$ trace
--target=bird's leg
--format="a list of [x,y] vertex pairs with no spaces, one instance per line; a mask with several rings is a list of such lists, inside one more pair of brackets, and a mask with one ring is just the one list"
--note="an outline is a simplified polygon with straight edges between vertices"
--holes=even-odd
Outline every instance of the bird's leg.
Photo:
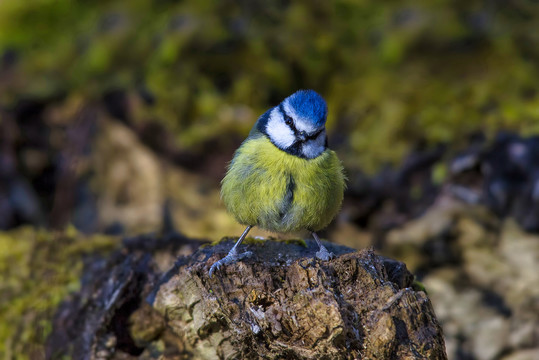
[[244,231],[235,244],[226,256],[222,259],[214,263],[210,268],[209,273],[209,277],[211,278],[215,270],[219,269],[222,265],[226,265],[237,261],[252,255],[252,251],[248,251],[243,253],[238,253],[237,249],[249,232],[252,227],[250,224]]
[[318,236],[315,232],[311,232],[318,245],[320,249],[316,254],[316,258],[326,261],[334,257],[335,257],[335,255],[327,250],[326,248],[321,242]]

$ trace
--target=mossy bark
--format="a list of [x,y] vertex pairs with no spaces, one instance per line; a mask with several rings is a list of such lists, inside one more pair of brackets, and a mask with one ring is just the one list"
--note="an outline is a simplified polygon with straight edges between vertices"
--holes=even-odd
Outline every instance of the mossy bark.
[[249,259],[224,267],[211,278],[207,275],[209,266],[225,254],[233,242],[223,242],[214,247],[207,247],[198,251],[184,263],[171,270],[166,280],[157,289],[152,305],[166,318],[166,324],[185,346],[185,350],[192,358],[203,359],[265,358],[270,359],[342,359],[363,358],[367,359],[410,358],[446,359],[442,333],[426,293],[412,289],[413,278],[403,264],[377,255],[370,250],[356,252],[352,249],[326,244],[338,257],[327,262],[313,260],[316,245],[308,240],[306,248],[298,244],[268,241],[262,244],[247,245],[255,255]]
[[[212,246],[203,246],[194,251],[201,243],[180,236],[156,238],[148,236],[124,241],[124,247],[114,253],[106,260],[95,261],[86,266],[80,291],[65,301],[58,311],[47,346],[48,358],[103,359],[404,359],[446,359],[442,332],[426,294],[413,286],[413,277],[402,263],[377,255],[371,250],[355,251],[349,248],[325,243],[337,257],[326,262],[313,259],[317,247],[314,241],[248,241],[241,247],[253,252],[253,256],[240,262],[223,267],[210,278],[208,274],[209,267],[229,250],[235,239],[228,239]],[[172,265],[164,254],[192,254],[183,256]],[[171,269],[163,274],[163,268]]]

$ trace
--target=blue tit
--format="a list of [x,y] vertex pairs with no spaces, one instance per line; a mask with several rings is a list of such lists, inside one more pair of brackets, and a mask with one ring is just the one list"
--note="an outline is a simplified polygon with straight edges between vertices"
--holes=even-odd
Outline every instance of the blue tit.
[[326,261],[333,256],[322,244],[316,232],[326,227],[339,211],[343,197],[345,182],[342,166],[334,151],[329,149],[325,126],[327,115],[327,106],[325,100],[313,90],[300,90],[286,98],[277,106],[270,109],[259,118],[247,138],[237,150],[222,181],[221,196],[227,209],[239,222],[247,227],[226,257],[213,264],[210,270],[210,275],[221,266],[234,262],[250,255],[250,252],[239,254],[238,248],[252,227],[256,226],[272,232],[285,233],[306,230],[311,232],[319,247],[316,257]]

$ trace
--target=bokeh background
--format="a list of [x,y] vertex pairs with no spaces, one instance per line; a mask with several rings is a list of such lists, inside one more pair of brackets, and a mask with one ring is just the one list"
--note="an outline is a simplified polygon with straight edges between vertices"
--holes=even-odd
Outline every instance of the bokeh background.
[[299,88],[313,88],[325,97],[329,105],[328,128],[330,144],[342,160],[349,179],[343,210],[323,236],[333,241],[359,249],[369,246],[406,263],[426,287],[444,330],[449,359],[539,359],[539,172],[539,2],[530,0],[436,1],[208,1],[134,0],[128,1],[10,0],[0,2],[0,352],[2,358],[42,358],[56,306],[79,287],[85,259],[96,252],[104,255],[121,245],[121,238],[143,233],[161,234],[172,231],[211,242],[243,231],[225,211],[219,197],[219,184],[229,160],[260,114]]

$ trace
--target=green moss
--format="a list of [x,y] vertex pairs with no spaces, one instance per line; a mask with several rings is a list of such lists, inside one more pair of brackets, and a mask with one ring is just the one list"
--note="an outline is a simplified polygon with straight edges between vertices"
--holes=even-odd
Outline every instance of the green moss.
[[201,245],[200,244],[200,248],[204,248],[210,246],[215,246],[221,243],[221,242],[232,241],[237,241],[238,239],[239,238],[235,237],[226,236],[222,238],[214,241],[210,243],[205,243]]
[[46,96],[63,92],[81,94],[90,98],[99,98],[107,88],[120,87],[134,90],[144,83],[156,97],[153,106],[140,105],[135,121],[157,120],[175,134],[179,147],[196,151],[209,139],[237,134],[245,136],[256,119],[265,109],[298,88],[315,88],[327,98],[330,111],[328,121],[331,138],[343,139],[332,144],[348,167],[361,167],[369,172],[376,171],[381,164],[398,162],[417,140],[425,140],[430,144],[445,142],[460,146],[471,131],[483,130],[490,135],[503,128],[534,134],[538,132],[539,98],[535,89],[539,79],[539,37],[534,36],[539,8],[517,3],[504,4],[504,9],[474,1],[416,1],[412,4],[373,1],[297,2],[259,2],[255,8],[245,2],[160,2],[152,0],[121,2],[48,1],[0,2],[0,53],[11,48],[17,53],[18,63],[12,70],[12,80],[3,83],[0,104],[9,105],[23,96]]
[[263,239],[252,237],[246,237],[243,243],[245,244],[254,245],[261,245],[265,243],[265,242],[270,239]]
[[422,291],[426,293],[424,294],[428,294],[426,288],[423,283],[414,278],[414,280],[412,284],[412,289],[415,291]]
[[77,233],[71,226],[65,232],[50,232],[24,227],[7,232],[0,232],[0,319],[0,353],[6,354],[7,358],[28,359],[37,356],[44,357],[44,342],[51,330],[52,317],[57,306],[69,293],[79,289],[79,280],[82,268],[82,255],[110,251],[118,245],[118,239],[104,236],[86,237]]
[[437,184],[441,184],[447,177],[448,172],[447,165],[443,163],[438,163],[434,165],[431,176],[433,183]]

